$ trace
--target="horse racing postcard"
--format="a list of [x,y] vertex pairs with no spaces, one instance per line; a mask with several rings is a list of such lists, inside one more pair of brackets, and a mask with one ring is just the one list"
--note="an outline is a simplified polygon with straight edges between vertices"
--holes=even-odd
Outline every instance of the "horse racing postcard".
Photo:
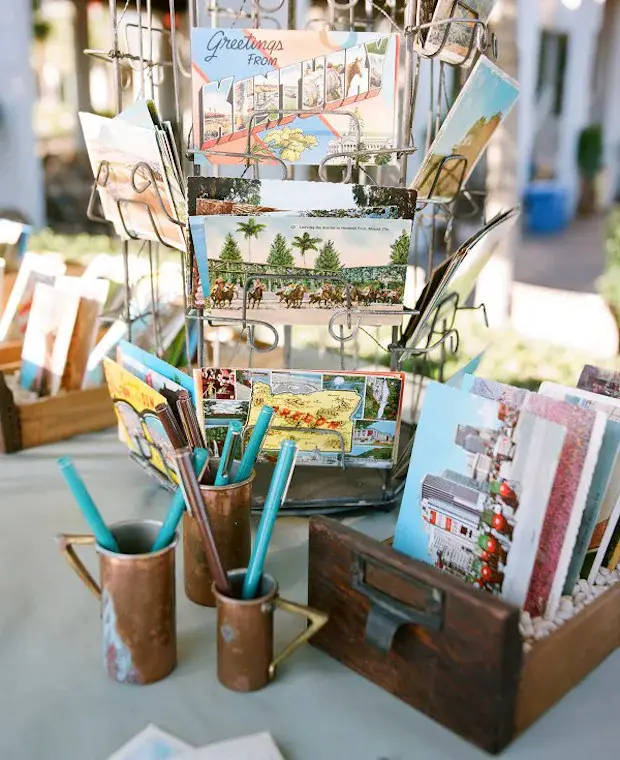
[[274,408],[274,416],[261,453],[261,460],[275,462],[283,439],[293,438],[299,447],[298,464],[325,466],[347,466],[386,469],[392,467],[397,455],[404,383],[404,374],[391,372],[379,373],[351,372],[333,373],[305,370],[260,370],[225,368],[204,368],[194,370],[195,394],[198,415],[203,424],[209,446],[219,453],[226,437],[227,426],[231,420],[240,420],[244,426],[244,442],[248,439],[261,409],[265,404]]
[[213,215],[204,217],[204,239],[208,261],[198,266],[202,283],[208,275],[208,301],[205,305],[214,316],[241,316],[244,310],[255,318],[278,324],[326,324],[333,315],[348,308],[365,324],[399,324],[402,319],[411,228],[411,220],[382,218],[335,218],[292,216],[241,216]]
[[294,165],[317,165],[329,155],[337,163],[343,163],[342,155],[351,152],[364,153],[363,161],[379,165],[391,162],[394,155],[399,39],[397,34],[299,30],[194,28],[192,32],[192,102],[194,143],[197,150],[195,162],[242,163],[247,152],[271,164],[277,160]]

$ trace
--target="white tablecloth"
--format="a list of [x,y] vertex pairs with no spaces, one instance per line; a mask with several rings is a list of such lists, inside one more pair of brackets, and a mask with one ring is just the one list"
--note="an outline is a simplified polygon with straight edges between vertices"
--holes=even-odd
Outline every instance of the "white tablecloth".
[[[161,490],[128,457],[112,432],[0,457],[0,760],[103,760],[151,721],[196,746],[268,729],[288,760],[454,760],[479,760],[486,755],[309,645],[283,665],[277,681],[261,692],[243,696],[225,690],[216,680],[214,612],[195,606],[185,598],[178,564],[179,667],[170,677],[148,687],[118,685],[108,680],[101,665],[98,604],[62,559],[53,539],[57,532],[89,532],[56,467],[57,456],[71,455],[108,522],[135,517],[163,518],[170,496]],[[620,745],[620,651],[616,653],[506,751],[502,758],[536,760],[617,756]],[[276,524],[267,570],[277,578],[286,598],[306,601],[307,521],[289,517]],[[374,515],[357,521],[356,527],[382,539],[393,532],[394,515]],[[300,621],[279,613],[276,648],[297,633]],[[94,569],[94,554],[88,546],[83,552]]]

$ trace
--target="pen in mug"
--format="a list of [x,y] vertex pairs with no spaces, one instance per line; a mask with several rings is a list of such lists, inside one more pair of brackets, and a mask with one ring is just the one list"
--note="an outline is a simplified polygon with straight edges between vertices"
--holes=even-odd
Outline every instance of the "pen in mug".
[[[173,498],[164,521],[153,545],[151,551],[158,551],[169,545],[173,538],[186,507],[184,490],[180,485]],[[202,448],[196,448],[192,455],[194,472],[195,472],[199,482],[202,478],[205,468],[208,467],[209,456],[207,450]]]
[[263,406],[256,421],[255,426],[240,463],[234,482],[239,483],[250,477],[254,468],[258,456],[269,427],[274,411],[272,407],[267,406]]
[[178,450],[187,446],[187,442],[184,434],[181,430],[176,420],[168,403],[164,402],[156,406],[155,411],[168,437],[173,448]]
[[221,593],[229,596],[231,592],[230,585],[219,554],[198,482],[192,468],[190,449],[185,449],[174,454],[176,460],[186,501],[190,507],[197,524],[201,537],[210,571],[216,587]]
[[234,458],[234,452],[238,441],[242,433],[242,424],[238,421],[232,421],[229,425],[216,476],[214,486],[223,486],[228,485],[230,469]]
[[189,392],[184,389],[178,393],[177,408],[183,424],[190,448],[205,447],[205,443]]
[[64,457],[58,459],[58,465],[82,513],[94,535],[97,544],[103,548],[115,552],[121,552],[117,541],[105,523],[86,487],[70,458]]
[[272,532],[279,509],[285,498],[293,473],[298,449],[296,443],[291,440],[285,440],[282,444],[264,505],[248,567],[244,579],[241,598],[246,600],[255,598],[261,579],[265,560]]

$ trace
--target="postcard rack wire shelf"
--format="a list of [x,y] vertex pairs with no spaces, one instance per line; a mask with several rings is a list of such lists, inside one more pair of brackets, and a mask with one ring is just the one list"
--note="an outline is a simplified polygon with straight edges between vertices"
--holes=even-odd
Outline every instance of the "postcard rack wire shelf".
[[[391,32],[400,31],[404,42],[402,103],[396,147],[382,152],[396,154],[398,186],[407,186],[408,159],[417,149],[412,136],[416,112],[428,120],[426,149],[440,128],[444,106],[448,105],[446,74],[448,65],[437,59],[454,24],[465,25],[472,30],[468,50],[461,63],[480,52],[497,57],[497,40],[483,21],[458,17],[462,0],[455,0],[450,18],[438,23],[420,23],[422,0],[412,0],[404,4],[358,0],[325,0],[323,18],[307,21],[305,29],[369,31],[379,21]],[[158,86],[156,72],[172,71],[177,147],[187,146],[188,173],[199,176],[203,168],[194,162],[196,151],[191,151],[191,127],[185,130],[182,118],[183,80],[191,76],[191,68],[183,59],[179,30],[180,16],[174,0],[168,0],[169,30],[154,26],[153,0],[127,0],[118,6],[116,0],[109,0],[112,48],[108,51],[90,50],[84,52],[109,62],[114,69],[117,111],[122,111],[124,75],[130,70],[139,78],[139,97],[153,97]],[[358,311],[348,298],[346,306],[332,316],[327,330],[339,353],[341,370],[348,369],[346,346],[355,345],[360,334],[369,335],[391,370],[399,370],[406,359],[439,355],[440,371],[448,355],[458,350],[459,338],[454,316],[467,306],[454,302],[448,319],[441,304],[442,319],[433,318],[416,346],[407,343],[418,312],[404,311],[405,328],[393,327],[389,343],[381,343],[363,324]],[[428,200],[420,201],[416,210],[418,231],[414,234],[409,257],[430,276],[441,222],[445,229],[446,257],[451,254],[456,202],[466,198],[473,209],[469,217],[481,216],[481,205],[476,195],[461,188],[467,172],[467,159],[459,154],[444,157],[438,165]],[[238,0],[234,9],[216,0],[187,0],[189,30],[197,25],[265,28],[297,28],[295,0]],[[403,486],[402,482],[411,448],[411,439],[402,449],[397,465],[383,476],[381,486],[363,484],[362,491],[372,496],[346,495],[324,499],[288,498],[283,511],[298,514],[332,513],[371,507],[389,511],[397,505]],[[241,317],[211,317],[204,309],[185,306],[187,328],[194,321],[198,328],[198,365],[204,366],[204,326],[233,325],[239,326],[249,348],[248,367],[252,366],[254,352],[271,352],[280,344],[279,329],[265,320],[255,317],[248,305],[248,287],[245,283]],[[319,181],[380,183],[384,175],[383,167],[377,167],[375,177],[359,160],[370,153],[360,144],[358,127],[357,149],[327,156],[317,169]],[[131,281],[129,269],[129,241],[123,240],[122,249],[125,265],[125,321],[130,325],[142,316],[131,313]],[[437,25],[445,30],[441,42],[435,49],[421,54],[415,44],[424,31]],[[439,203],[431,199],[441,173],[449,170],[455,178],[454,191],[450,198]],[[148,209],[157,243],[147,242],[151,279],[156,277],[161,239],[155,219]],[[430,103],[428,108],[417,107],[423,65],[430,66]],[[246,159],[241,165],[244,177],[249,170],[258,178],[264,158],[249,151],[236,155]],[[132,168],[132,187],[137,197],[128,202],[140,203],[139,194],[155,182],[142,178],[142,186],[134,181],[140,174],[140,165]],[[291,368],[292,330],[290,326],[284,328],[284,368]],[[105,182],[105,166],[100,167],[88,208],[89,216],[96,219],[95,202],[97,185]],[[169,42],[170,52],[157,60],[154,51],[157,34]],[[294,181],[295,170],[276,156],[268,161],[281,167],[282,177]],[[132,10],[136,23],[127,23],[122,41],[120,27],[127,11]],[[157,293],[152,289],[152,311],[157,335],[158,314]],[[271,333],[271,342],[266,344],[256,339],[257,327]],[[136,32],[137,50],[131,43],[129,27]],[[419,227],[426,229],[425,240],[419,241]],[[381,310],[364,310],[364,314],[381,314]],[[355,471],[355,480],[360,481],[360,470]],[[343,478],[349,471],[338,468]],[[128,229],[127,238],[135,238]],[[183,270],[188,263],[182,259]]]

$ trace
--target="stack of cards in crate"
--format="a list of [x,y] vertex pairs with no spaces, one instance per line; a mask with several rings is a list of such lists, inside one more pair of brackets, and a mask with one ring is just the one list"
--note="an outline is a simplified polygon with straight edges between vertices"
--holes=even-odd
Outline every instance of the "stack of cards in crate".
[[[10,342],[21,348],[20,376],[12,375],[10,383],[12,390],[25,400],[31,397],[55,395],[62,391],[73,391],[89,389],[103,384],[102,359],[113,354],[118,344],[129,332],[124,316],[126,291],[123,282],[123,259],[105,254],[96,255],[86,267],[65,264],[60,255],[26,252],[22,258],[4,308],[0,310],[0,345]],[[148,269],[138,266],[142,261],[132,259],[129,312],[132,318],[132,339],[140,346],[156,346],[175,365],[185,361],[185,317],[180,266],[165,263],[152,281]],[[195,352],[198,331],[193,326],[189,335],[190,351]],[[157,321],[152,306],[153,294],[157,297]]]
[[537,394],[466,374],[460,388],[431,382],[426,392],[415,440],[394,542],[396,549],[447,572],[524,609],[533,617],[555,618],[563,595],[570,595],[580,577],[593,584],[599,570],[613,571],[619,561],[620,473],[620,400],[608,396],[620,379],[593,368],[586,368],[576,389],[543,382]]

